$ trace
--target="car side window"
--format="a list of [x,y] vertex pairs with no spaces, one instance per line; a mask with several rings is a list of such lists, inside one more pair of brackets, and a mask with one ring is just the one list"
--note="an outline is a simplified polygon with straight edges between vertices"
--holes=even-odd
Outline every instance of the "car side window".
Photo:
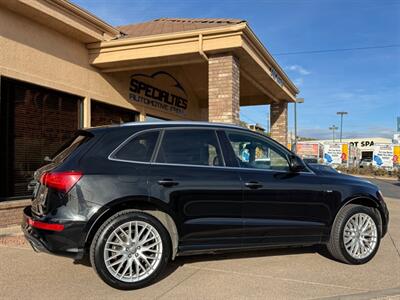
[[289,164],[284,154],[277,150],[275,146],[267,141],[250,134],[247,134],[228,130],[227,135],[235,155],[240,167],[245,168],[263,169],[272,170],[289,171]]
[[214,130],[190,129],[176,129],[172,130],[168,129],[164,133],[163,138],[158,153],[156,161],[160,163],[180,164],[191,165],[214,166],[222,166],[224,165],[216,134]]
[[124,160],[144,162],[150,162],[157,140],[160,131],[148,131],[135,136],[131,139],[118,150],[114,156],[114,158]]

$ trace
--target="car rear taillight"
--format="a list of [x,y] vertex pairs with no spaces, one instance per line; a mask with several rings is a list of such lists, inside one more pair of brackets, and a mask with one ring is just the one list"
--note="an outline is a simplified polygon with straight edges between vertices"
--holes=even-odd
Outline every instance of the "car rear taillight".
[[28,225],[29,225],[32,227],[45,230],[54,231],[63,231],[64,229],[64,225],[62,224],[51,223],[47,223],[30,219],[29,217],[27,220]]
[[75,171],[68,171],[64,172],[47,172],[42,175],[40,180],[41,184],[42,184],[50,188],[53,188],[59,191],[66,193],[76,184],[83,175],[81,172]]

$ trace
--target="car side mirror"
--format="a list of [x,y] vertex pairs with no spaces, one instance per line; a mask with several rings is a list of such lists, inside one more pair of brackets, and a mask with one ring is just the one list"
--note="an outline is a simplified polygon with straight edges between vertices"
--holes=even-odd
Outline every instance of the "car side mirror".
[[289,165],[290,163],[290,170],[293,172],[299,172],[305,169],[304,163],[303,162],[298,156],[294,155],[293,154],[290,158]]

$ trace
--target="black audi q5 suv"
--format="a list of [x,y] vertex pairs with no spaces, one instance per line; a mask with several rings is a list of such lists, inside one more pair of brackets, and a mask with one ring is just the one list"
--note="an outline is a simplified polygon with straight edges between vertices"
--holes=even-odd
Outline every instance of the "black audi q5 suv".
[[33,191],[32,205],[25,208],[22,227],[27,239],[35,250],[81,259],[88,255],[93,267],[102,280],[111,286],[120,289],[136,289],[154,282],[169,261],[180,255],[247,249],[324,244],[335,259],[350,264],[363,264],[372,259],[378,250],[381,239],[387,231],[389,214],[381,193],[375,185],[357,178],[309,166],[286,148],[268,137],[237,126],[196,122],[165,122],[161,123],[138,123],[81,130],[43,167],[36,171],[30,187]]

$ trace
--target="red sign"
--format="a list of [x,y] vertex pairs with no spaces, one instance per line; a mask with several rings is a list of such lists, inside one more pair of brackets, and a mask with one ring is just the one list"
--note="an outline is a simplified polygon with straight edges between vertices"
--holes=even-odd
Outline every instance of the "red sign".
[[299,156],[304,157],[304,156],[308,157],[313,156],[318,157],[319,145],[315,143],[298,143],[297,146],[296,152]]

